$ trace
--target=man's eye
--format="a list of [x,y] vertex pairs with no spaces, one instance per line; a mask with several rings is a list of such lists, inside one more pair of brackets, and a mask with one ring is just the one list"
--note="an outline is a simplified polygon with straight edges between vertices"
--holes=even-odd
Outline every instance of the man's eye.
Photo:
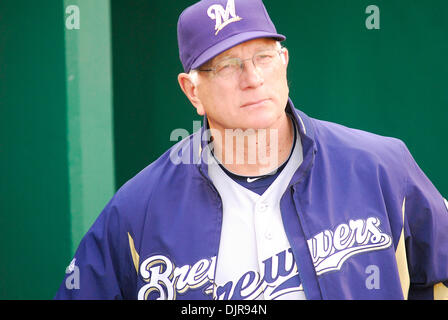
[[225,64],[218,66],[217,70],[219,71],[224,70],[230,68],[231,68],[231,64]]
[[227,72],[235,70],[239,67],[239,63],[236,61],[227,61],[220,64],[218,64],[216,68],[216,72]]
[[264,53],[256,56],[256,61],[259,63],[267,63],[271,62],[274,57],[274,55],[268,53]]

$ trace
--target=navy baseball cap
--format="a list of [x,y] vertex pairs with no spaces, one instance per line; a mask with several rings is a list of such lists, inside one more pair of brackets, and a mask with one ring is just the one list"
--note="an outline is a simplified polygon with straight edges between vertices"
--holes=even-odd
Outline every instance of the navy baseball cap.
[[181,62],[186,73],[193,69],[197,68],[209,60],[234,46],[249,40],[260,38],[272,38],[281,41],[286,40],[285,36],[277,33],[276,29],[267,12],[261,0],[202,0],[187,8],[181,14],[178,21],[177,29],[179,52]]

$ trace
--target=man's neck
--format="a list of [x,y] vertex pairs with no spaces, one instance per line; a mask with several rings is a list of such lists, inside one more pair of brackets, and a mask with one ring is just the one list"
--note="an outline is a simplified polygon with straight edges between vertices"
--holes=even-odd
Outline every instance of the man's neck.
[[278,122],[278,126],[268,129],[231,129],[219,130],[220,140],[214,137],[213,142],[213,153],[218,160],[226,169],[235,174],[245,176],[256,176],[268,174],[275,170],[288,159],[293,145],[294,133],[294,127],[289,116],[285,113],[283,117]]

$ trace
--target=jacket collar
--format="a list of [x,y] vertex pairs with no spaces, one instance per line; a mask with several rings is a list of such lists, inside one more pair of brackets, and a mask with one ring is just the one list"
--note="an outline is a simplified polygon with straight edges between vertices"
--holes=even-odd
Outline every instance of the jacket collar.
[[301,111],[295,108],[290,98],[289,97],[288,102],[286,109],[290,111],[299,129],[299,133],[302,145],[303,153],[303,161],[302,163],[290,181],[290,186],[298,183],[304,179],[310,171],[314,163],[315,155],[317,152],[317,148],[315,140],[315,135],[314,126],[311,118]]

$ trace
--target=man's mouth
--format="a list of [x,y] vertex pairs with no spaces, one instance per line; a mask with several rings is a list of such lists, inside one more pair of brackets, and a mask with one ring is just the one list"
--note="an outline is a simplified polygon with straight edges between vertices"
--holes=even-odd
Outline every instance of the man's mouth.
[[248,102],[242,105],[241,106],[240,108],[252,107],[256,107],[261,105],[268,101],[270,99],[262,99],[260,100],[256,100]]

